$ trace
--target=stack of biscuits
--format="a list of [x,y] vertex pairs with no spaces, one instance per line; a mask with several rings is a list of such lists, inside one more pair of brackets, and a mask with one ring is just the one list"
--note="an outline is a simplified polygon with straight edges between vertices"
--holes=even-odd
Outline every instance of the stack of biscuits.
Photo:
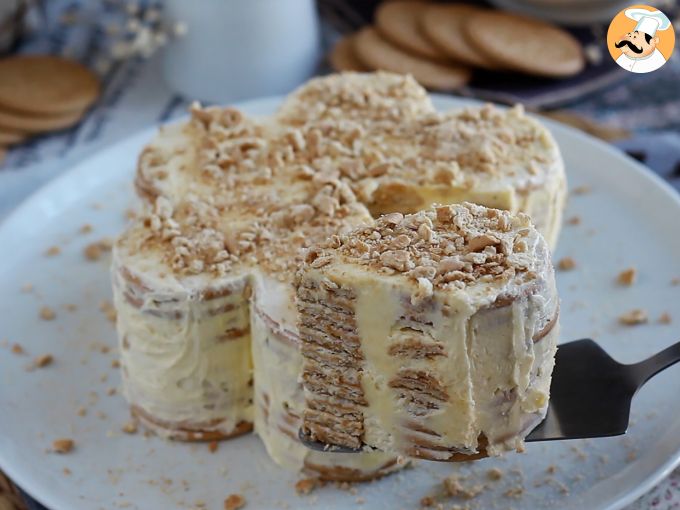
[[[559,233],[566,186],[562,158],[551,134],[519,107],[502,111],[491,106],[441,113],[435,110],[425,90],[409,76],[381,73],[345,73],[312,80],[286,98],[276,115],[252,119],[234,108],[192,106],[190,121],[163,128],[141,154],[134,184],[145,208],[115,243],[111,268],[124,392],[135,418],[161,436],[179,440],[218,440],[255,430],[274,461],[286,468],[329,480],[368,480],[401,468],[408,453],[398,445],[356,453],[322,452],[307,449],[297,437],[311,405],[324,412],[324,400],[341,414],[344,399],[361,405],[361,377],[353,370],[338,370],[335,378],[325,384],[305,360],[329,358],[334,366],[351,367],[351,334],[344,321],[353,289],[337,289],[330,279],[297,280],[301,267],[322,268],[324,259],[308,256],[329,240],[372,225],[380,215],[422,214],[435,203],[475,202],[482,211],[506,209],[496,222],[477,225],[495,237],[470,258],[485,257],[490,275],[510,275],[498,266],[515,234],[525,253],[506,256],[515,265],[538,263],[531,271],[537,284],[545,280],[551,290],[545,238],[553,246]],[[534,351],[523,335],[515,337],[517,355],[522,357],[521,388],[509,383],[496,388],[509,417],[539,416],[546,399],[526,404],[526,396],[543,389],[550,368],[551,338]],[[513,296],[516,322],[529,313],[524,330],[530,339],[556,314],[553,300],[540,307],[543,286],[524,285]],[[493,433],[524,434],[515,419],[509,426],[484,429],[496,452],[522,443]],[[529,226],[528,215],[514,221],[509,214],[528,213],[537,227]],[[493,315],[493,321],[504,320],[508,307]],[[474,289],[509,289],[481,283]],[[355,434],[364,445],[372,440]],[[338,419],[334,426],[341,431],[344,422]],[[467,453],[472,456],[475,444],[470,442]],[[512,344],[504,339],[500,352]],[[334,297],[324,302],[322,292]]]
[[21,142],[33,136],[67,128],[77,124],[99,95],[100,85],[95,75],[78,63],[67,59],[51,56],[32,55],[11,57],[0,60],[0,162],[8,147]]
[[564,78],[578,74],[586,65],[580,43],[568,32],[554,25],[535,19],[467,4],[448,4],[401,0],[381,3],[375,14],[375,26],[366,27],[341,39],[330,53],[330,64],[338,71],[357,71],[380,70],[412,74],[421,85],[433,90],[448,91],[458,89],[470,81],[474,69],[501,72],[514,72],[549,78]]

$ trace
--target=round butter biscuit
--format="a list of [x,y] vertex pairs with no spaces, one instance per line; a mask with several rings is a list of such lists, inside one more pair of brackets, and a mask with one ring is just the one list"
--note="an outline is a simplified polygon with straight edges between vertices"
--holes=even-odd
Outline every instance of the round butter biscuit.
[[411,74],[420,84],[431,89],[444,91],[456,89],[464,85],[469,81],[471,74],[469,68],[452,63],[447,65],[412,55],[404,51],[382,38],[376,29],[372,27],[366,27],[359,32],[356,37],[354,47],[357,55],[362,62],[373,69],[389,71],[404,74]]
[[505,68],[537,76],[559,78],[573,76],[583,70],[585,61],[581,45],[570,33],[554,25],[531,18],[498,11],[487,10],[472,14],[464,27],[465,33],[472,45],[491,59],[500,63]]
[[447,54],[433,44],[426,36],[421,29],[421,20],[428,4],[415,1],[395,1],[381,4],[376,11],[375,19],[376,27],[383,37],[397,46],[411,53],[434,60],[444,61],[448,60]]
[[459,62],[476,67],[493,70],[502,67],[471,44],[463,29],[468,17],[472,14],[484,10],[471,5],[459,4],[451,4],[449,5],[432,5],[423,13],[422,24],[423,32],[430,38],[432,42],[453,59]]
[[353,48],[354,42],[354,35],[349,35],[342,38],[336,43],[329,56],[330,63],[334,70],[341,72],[346,71],[364,72],[369,70],[357,57]]
[[27,135],[23,132],[6,129],[0,129],[0,144],[5,145],[10,145],[18,143],[24,140]]
[[79,63],[59,57],[38,55],[28,55],[8,58],[0,60],[0,106],[19,112],[41,115],[53,115],[80,112],[91,105],[99,95],[100,87],[99,81],[93,73]]
[[72,126],[78,123],[83,116],[83,111],[68,112],[57,115],[41,116],[16,113],[0,109],[0,131],[8,130],[13,131],[24,131],[28,133],[42,133],[64,129]]

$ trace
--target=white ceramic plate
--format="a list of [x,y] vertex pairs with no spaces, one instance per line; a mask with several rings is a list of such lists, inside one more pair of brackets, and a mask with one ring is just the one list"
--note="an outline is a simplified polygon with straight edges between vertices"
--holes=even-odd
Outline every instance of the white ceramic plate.
[[[330,486],[299,497],[292,488],[298,477],[271,464],[257,438],[252,435],[221,443],[217,452],[210,454],[205,444],[168,443],[157,438],[123,434],[119,431],[128,418],[127,406],[119,395],[107,396],[107,390],[120,384],[117,371],[110,366],[115,356],[115,331],[99,308],[100,302],[110,298],[107,261],[87,262],[81,253],[85,244],[120,232],[124,225],[124,210],[134,202],[131,182],[137,154],[154,131],[150,129],[104,151],[81,164],[34,195],[0,226],[0,338],[23,345],[29,356],[13,355],[4,342],[0,348],[0,467],[22,487],[52,510],[90,510],[102,508],[162,509],[193,508],[203,500],[209,509],[219,509],[229,493],[242,493],[251,508],[304,508],[322,505],[326,508],[417,508],[421,497],[437,492],[441,478],[456,472],[489,487],[472,501],[474,508],[557,509],[615,509],[627,504],[670,472],[680,459],[680,409],[677,405],[680,367],[673,367],[652,380],[636,397],[633,406],[634,424],[626,437],[573,442],[530,444],[525,454],[461,465],[423,463],[375,483],[356,486],[351,492]],[[677,327],[659,324],[654,320],[666,310],[680,322],[680,286],[671,286],[671,278],[680,275],[680,200],[672,190],[643,167],[601,143],[565,127],[550,122],[565,157],[571,188],[588,184],[591,193],[571,196],[566,217],[580,216],[581,225],[565,225],[556,257],[573,256],[579,266],[573,271],[559,273],[564,340],[593,336],[624,363],[644,358],[678,340]],[[617,315],[639,306],[650,312],[651,324],[634,327],[619,326]],[[78,445],[70,455],[46,453],[54,438],[73,437]],[[638,282],[628,289],[614,283],[619,271],[631,265],[638,269]],[[56,360],[52,366],[29,372],[25,370],[32,356],[51,352]],[[250,113],[270,113],[279,101],[270,99],[242,105]],[[58,312],[54,321],[39,320],[37,311],[46,304]],[[505,474],[499,482],[487,481],[486,470],[498,466]],[[448,98],[437,98],[438,107],[453,108],[465,103]],[[53,257],[43,256],[46,248],[58,244],[63,253]],[[520,497],[505,496],[506,491],[521,486],[525,489]],[[85,222],[95,227],[91,234],[78,233]],[[20,292],[26,283],[34,284],[34,292]],[[76,413],[82,405],[89,411],[83,418]],[[111,353],[100,353],[100,345],[111,346]],[[77,312],[66,311],[65,304],[76,304]],[[461,501],[443,500],[448,507]],[[552,476],[547,471],[550,465],[557,468]]]

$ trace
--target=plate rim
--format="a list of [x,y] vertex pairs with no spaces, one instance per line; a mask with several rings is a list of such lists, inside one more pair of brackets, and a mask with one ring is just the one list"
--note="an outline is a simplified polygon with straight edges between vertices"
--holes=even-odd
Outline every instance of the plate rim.
[[[54,189],[60,187],[64,181],[71,181],[77,176],[88,171],[92,161],[107,153],[118,152],[127,145],[134,145],[152,138],[160,126],[183,121],[188,116],[182,116],[167,123],[160,123],[142,128],[122,139],[107,145],[77,162],[35,190],[0,221],[0,236],[7,230],[11,231],[14,224],[20,223],[22,216],[44,198],[50,199]],[[595,149],[604,153],[614,161],[619,161],[643,178],[651,182],[680,208],[680,194],[668,183],[646,166],[615,147],[577,129],[552,119],[531,113],[532,117],[538,118],[556,136],[572,138],[576,143],[589,145]],[[0,469],[22,489],[29,496],[51,510],[65,510],[62,505],[69,503],[59,499],[59,494],[53,490],[42,486],[37,478],[32,476],[29,465],[24,469],[9,460],[0,448]],[[618,510],[631,503],[649,491],[672,472],[680,463],[680,448],[664,462],[659,464],[650,475],[624,493],[620,493],[603,502],[602,510]],[[236,102],[232,106],[244,110],[273,109],[283,101],[286,96],[276,95]],[[458,108],[483,104],[484,102],[468,98],[448,96],[443,94],[429,94],[438,109]],[[503,104],[498,107],[507,108]]]

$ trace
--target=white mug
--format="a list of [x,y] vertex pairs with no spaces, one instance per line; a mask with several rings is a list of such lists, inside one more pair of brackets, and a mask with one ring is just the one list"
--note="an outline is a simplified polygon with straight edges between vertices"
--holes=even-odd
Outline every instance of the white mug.
[[186,34],[173,39],[168,45],[163,56],[165,77],[171,88],[189,98],[219,103],[226,103],[256,97],[286,93],[312,76],[317,69],[320,53],[319,23],[314,0],[166,0],[165,9],[171,23],[180,23],[186,26]]

